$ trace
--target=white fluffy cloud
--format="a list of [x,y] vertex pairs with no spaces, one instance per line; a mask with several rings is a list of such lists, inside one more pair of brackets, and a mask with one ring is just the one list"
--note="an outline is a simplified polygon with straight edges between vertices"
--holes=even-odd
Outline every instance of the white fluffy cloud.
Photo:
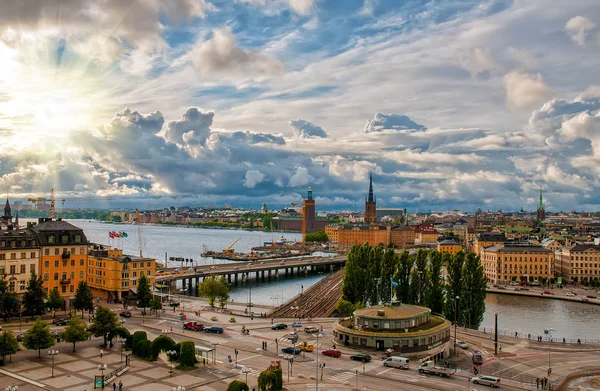
[[256,185],[262,182],[265,177],[266,176],[259,171],[257,170],[248,170],[245,175],[244,181],[243,183],[244,187],[251,189],[256,187]]
[[302,119],[290,120],[289,125],[294,129],[294,135],[298,138],[312,138],[310,137],[326,138],[327,136],[326,132],[320,127]]
[[596,28],[596,24],[591,21],[585,17],[579,15],[572,18],[566,23],[565,28],[566,33],[570,36],[573,41],[579,45],[584,45],[587,39]]
[[476,48],[472,50],[464,52],[457,58],[457,65],[467,70],[475,77],[481,74],[501,71],[502,69],[501,65],[496,60],[489,49],[480,48]]
[[272,5],[272,3],[284,3],[288,5],[293,11],[301,15],[305,15],[309,13],[313,6],[316,0],[237,0],[246,3],[254,3],[259,4],[263,6],[268,5]]
[[528,74],[516,72],[512,72],[504,76],[504,85],[506,96],[506,103],[509,108],[514,108],[518,109],[532,106],[539,102],[549,98],[550,94],[550,90],[544,82],[541,74]]
[[363,130],[363,133],[379,132],[385,130],[425,130],[426,127],[411,120],[408,116],[391,113],[387,115],[380,113],[376,113],[373,120],[368,120]]

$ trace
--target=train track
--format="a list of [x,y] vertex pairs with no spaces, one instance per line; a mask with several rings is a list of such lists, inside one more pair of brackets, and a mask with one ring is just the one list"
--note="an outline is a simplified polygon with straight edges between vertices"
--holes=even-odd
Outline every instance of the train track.
[[299,318],[330,317],[335,310],[337,302],[341,296],[342,292],[343,268],[335,273],[326,277],[299,295],[293,298],[280,307],[268,314],[269,317],[286,318]]

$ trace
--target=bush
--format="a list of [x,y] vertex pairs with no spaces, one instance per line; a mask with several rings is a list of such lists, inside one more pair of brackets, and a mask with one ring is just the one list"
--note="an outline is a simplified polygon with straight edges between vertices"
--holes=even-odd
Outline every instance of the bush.
[[137,356],[142,357],[139,352],[138,348],[138,344],[142,341],[148,340],[147,339],[147,333],[144,331],[137,331],[133,334],[131,348],[132,348],[132,352]]
[[218,318],[216,316],[212,316],[214,317],[211,317],[211,321],[218,321]]
[[281,368],[280,368],[270,371],[275,374],[275,378],[276,382],[273,385],[273,389],[271,390],[282,390],[283,388],[283,373]]
[[136,346],[137,352],[138,350],[137,356],[143,359],[150,360],[152,359],[152,342],[146,339],[139,342]]
[[259,391],[274,391],[278,389],[274,388],[278,381],[276,373],[266,370],[260,373],[257,380],[258,386]]
[[179,367],[184,368],[193,368],[196,362],[195,353],[195,346],[194,342],[190,341],[182,341],[181,344],[181,348],[179,358],[179,363],[180,363]]
[[236,319],[232,317],[233,318],[229,318],[229,322],[231,323],[235,323],[236,321]]
[[152,348],[151,352],[152,354],[151,360],[156,360],[161,351],[174,350],[175,346],[173,339],[165,335],[159,335],[152,343]]
[[234,380],[229,384],[227,390],[225,391],[249,391],[249,388],[247,384],[243,382],[238,380]]

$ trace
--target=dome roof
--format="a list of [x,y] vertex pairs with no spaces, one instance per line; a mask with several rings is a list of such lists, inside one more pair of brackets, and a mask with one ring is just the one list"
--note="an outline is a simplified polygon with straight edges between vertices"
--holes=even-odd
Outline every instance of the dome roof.
[[[355,311],[355,316],[358,317],[379,318],[394,319],[410,319],[432,312],[429,308],[411,305],[401,304],[402,305],[390,306],[373,306]],[[384,315],[383,316],[379,315],[380,311],[383,311]]]

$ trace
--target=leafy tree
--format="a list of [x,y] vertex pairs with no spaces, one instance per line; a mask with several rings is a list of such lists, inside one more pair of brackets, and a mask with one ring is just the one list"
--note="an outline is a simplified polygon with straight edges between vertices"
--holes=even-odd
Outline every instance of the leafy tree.
[[36,276],[35,272],[32,272],[26,291],[23,295],[23,304],[29,313],[33,315],[41,315],[44,311],[45,305],[44,303],[46,295],[43,286],[43,281],[41,277]]
[[381,267],[384,251],[383,245],[379,245],[370,249],[368,257],[366,282],[365,288],[367,292],[368,301],[372,305],[377,305],[379,302],[379,285],[381,273]]
[[23,340],[23,345],[28,349],[34,350],[38,350],[38,358],[41,358],[41,349],[46,349],[52,346],[54,346],[55,342],[50,333],[50,329],[48,324],[44,322],[41,318],[38,318],[34,324],[25,334]]
[[485,309],[485,299],[486,295],[487,279],[484,272],[483,266],[480,261],[480,257],[473,253],[469,253],[466,257],[462,271],[462,291],[459,314],[463,323],[469,327],[477,329],[483,320]]
[[263,231],[271,231],[272,227],[273,222],[274,224],[273,217],[270,213],[266,213],[262,218]]
[[157,296],[153,296],[153,297],[150,304],[150,308],[153,312],[154,310],[157,317],[159,316],[159,311],[162,310],[162,303],[161,299]]
[[410,291],[409,293],[410,281],[410,277],[411,271],[413,267],[414,262],[414,258],[409,255],[408,251],[404,250],[400,255],[398,259],[398,269],[394,279],[399,284],[396,288],[396,296],[398,300],[402,303],[409,303]]
[[149,282],[148,278],[143,274],[138,280],[137,285],[137,305],[145,310],[145,308],[149,307],[151,303],[152,298],[152,294],[150,289]]
[[190,341],[182,341],[181,343],[179,361],[180,365],[178,367],[183,369],[192,368],[194,367],[196,362],[195,353],[195,346],[194,342]]
[[339,224],[341,221],[339,216],[335,216],[331,218],[330,219],[330,223],[333,224]]
[[94,307],[93,298],[90,287],[88,285],[86,281],[80,281],[77,288],[75,298],[73,302],[73,307],[77,310],[82,310],[82,318],[83,320],[85,310],[91,311]]
[[151,359],[155,361],[158,357],[161,351],[165,351],[174,350],[176,344],[173,339],[165,335],[160,335],[152,341],[151,348]]
[[307,233],[305,236],[305,242],[328,242],[328,237],[325,231],[316,231],[311,233]]
[[56,310],[62,308],[65,302],[64,298],[62,298],[59,292],[57,287],[54,287],[50,293],[48,297],[47,304],[46,302],[47,307],[53,311],[53,317],[55,317]]
[[136,348],[137,352],[137,356],[143,359],[148,360],[152,360],[152,343],[151,341],[146,339],[146,340],[141,341],[137,344]]
[[344,272],[342,287],[342,296],[344,299],[353,303],[366,303],[369,291],[367,279],[368,277],[366,272],[368,269],[369,256],[371,252],[372,247],[366,243],[362,245],[354,245],[347,256],[347,260]]
[[230,383],[229,384],[226,391],[249,391],[249,389],[248,385],[244,382],[237,380],[235,380]]
[[4,331],[0,336],[0,354],[2,357],[2,366],[5,362],[6,355],[11,355],[16,353],[19,349],[18,343],[12,331]]
[[86,324],[80,319],[76,315],[69,320],[66,328],[61,334],[64,341],[73,343],[73,352],[75,352],[77,342],[81,342],[86,341],[89,337],[90,333],[86,329]]
[[457,301],[456,297],[459,297],[458,305],[462,305],[461,299],[460,299],[462,291],[462,274],[465,257],[464,252],[460,251],[452,257],[447,266],[448,279],[448,283],[446,287],[446,308],[445,313],[447,319],[460,321],[460,319],[455,312],[455,307],[457,307]]
[[275,386],[277,383],[277,375],[273,371],[265,370],[266,371],[261,371],[258,377],[257,382],[258,387],[259,391],[272,391],[276,390]]
[[104,346],[107,346],[109,339],[109,335],[114,335],[119,327],[116,314],[105,307],[99,306],[94,317],[92,325],[91,330],[94,336],[99,337],[103,337],[104,341]]
[[411,303],[418,305],[424,305],[425,299],[425,290],[429,279],[427,267],[427,252],[422,249],[419,249],[416,256],[415,265],[411,273],[410,285],[409,290]]
[[444,284],[441,272],[443,258],[441,253],[437,251],[430,252],[430,258],[428,268],[429,281],[426,288],[426,306],[430,308],[432,312],[442,314],[444,309]]
[[354,304],[350,302],[341,298],[337,301],[336,308],[339,317],[347,317],[352,316],[352,315],[355,310]]
[[222,307],[228,299],[229,295],[229,287],[224,277],[219,278],[214,275],[211,275],[206,277],[200,285],[198,289],[200,296],[207,298],[211,307],[214,307],[214,303],[216,298],[222,299]]
[[132,336],[132,342],[131,347],[134,354],[138,355],[139,351],[137,350],[139,343],[145,340],[147,340],[147,333],[144,331],[136,331]]
[[380,284],[379,289],[380,293],[380,298],[383,303],[390,303],[392,299],[391,284],[391,280],[394,275],[397,265],[397,257],[394,250],[390,248],[385,251],[380,269]]
[[8,284],[5,279],[4,276],[0,276],[0,312],[5,320],[17,313],[19,304],[17,294],[14,292],[8,290]]

